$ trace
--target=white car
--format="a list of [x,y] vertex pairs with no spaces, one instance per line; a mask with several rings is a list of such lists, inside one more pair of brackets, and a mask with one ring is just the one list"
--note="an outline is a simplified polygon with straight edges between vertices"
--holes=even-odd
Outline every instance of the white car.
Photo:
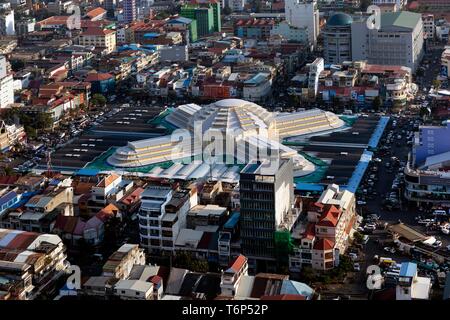
[[384,247],[384,250],[387,252],[389,252],[393,254],[396,252],[396,249],[392,247]]
[[373,161],[376,162],[380,162],[378,163],[382,162],[382,159],[378,158],[374,158]]
[[358,200],[357,203],[359,205],[365,205],[368,204],[364,201]]
[[354,271],[360,271],[361,270],[360,265],[359,263],[354,263],[353,266]]
[[358,259],[358,258],[357,254],[353,253],[349,253],[349,257],[352,258],[350,259],[354,261]]
[[376,225],[374,224],[366,224],[364,227],[365,230],[376,230]]
[[438,240],[436,241],[432,244],[432,247],[437,248],[441,247],[442,245],[442,241]]

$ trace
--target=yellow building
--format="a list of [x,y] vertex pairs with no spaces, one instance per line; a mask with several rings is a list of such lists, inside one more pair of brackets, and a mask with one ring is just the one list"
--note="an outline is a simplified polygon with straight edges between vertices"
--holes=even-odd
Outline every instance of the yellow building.
[[116,32],[113,30],[98,28],[89,28],[80,34],[79,41],[79,45],[92,45],[98,48],[102,48],[106,49],[106,54],[113,52],[116,48]]

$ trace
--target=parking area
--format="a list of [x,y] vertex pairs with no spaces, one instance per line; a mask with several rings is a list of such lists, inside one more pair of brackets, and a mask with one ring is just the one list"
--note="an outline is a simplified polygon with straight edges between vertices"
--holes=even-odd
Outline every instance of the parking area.
[[388,258],[397,263],[414,260],[419,262],[419,271],[431,277],[437,282],[437,271],[448,266],[443,264],[433,267],[435,263],[433,259],[429,259],[428,254],[404,255],[395,245],[390,234],[386,228],[390,225],[400,222],[427,236],[433,236],[437,241],[431,245],[419,243],[415,244],[419,251],[422,246],[423,252],[438,253],[442,256],[450,256],[448,248],[450,244],[450,236],[444,233],[439,225],[443,221],[448,221],[448,215],[443,215],[439,218],[434,215],[432,210],[421,209],[407,202],[403,195],[403,171],[407,160],[414,131],[420,123],[419,119],[404,118],[400,116],[391,121],[381,140],[381,146],[376,151],[361,185],[357,192],[358,203],[357,208],[358,213],[363,216],[364,220],[359,229],[361,233],[369,236],[367,243],[359,247],[356,260],[359,265],[358,275],[364,278],[368,266],[374,264],[374,257],[381,257]]

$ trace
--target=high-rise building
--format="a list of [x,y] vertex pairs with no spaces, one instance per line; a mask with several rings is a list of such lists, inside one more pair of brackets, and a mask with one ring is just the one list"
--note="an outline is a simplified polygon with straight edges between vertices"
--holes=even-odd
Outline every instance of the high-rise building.
[[315,45],[317,41],[317,37],[319,33],[319,12],[316,0],[285,0],[285,11],[286,21],[292,26],[298,28],[307,28],[308,37],[310,44]]
[[253,270],[270,270],[275,267],[276,252],[275,245],[275,233],[282,224],[284,220],[285,216],[289,214],[292,207],[294,197],[293,174],[293,164],[292,160],[281,159],[271,161],[267,160],[259,161],[252,161],[240,172],[240,228],[243,254],[249,258],[249,264]]
[[124,22],[128,23],[136,20],[137,18],[137,13],[136,0],[124,0],[123,3],[123,12]]
[[221,7],[219,2],[212,0],[207,0],[203,1],[197,0],[198,1],[193,1],[187,4],[181,8],[180,16],[195,20],[197,24],[197,32],[199,37],[205,36],[214,32],[221,32]]
[[316,58],[313,62],[309,64],[308,85],[309,95],[314,97],[318,94],[319,82],[320,74],[324,69],[324,59],[319,57],[320,58]]
[[0,56],[0,109],[6,107],[10,104],[14,103],[14,95],[13,78],[13,74],[8,74],[6,58],[4,56]]
[[400,12],[382,13],[379,28],[367,29],[366,18],[362,18],[352,23],[351,27],[352,39],[351,37],[352,55],[352,60],[367,60],[371,64],[397,65],[409,67],[414,71],[418,68],[423,56],[424,31],[421,14],[405,11]]
[[351,50],[351,25],[353,21],[352,17],[344,13],[337,13],[330,17],[327,22],[326,26],[323,31],[322,34],[324,41],[324,58],[327,64],[339,64],[345,61],[352,61]]
[[0,13],[0,36],[14,36],[15,34],[14,10],[10,9],[3,9],[3,7],[2,6]]
[[163,225],[163,218],[165,215],[165,207],[171,199],[173,192],[171,188],[155,186],[150,186],[141,194],[141,206],[138,214],[139,222],[139,226],[140,242],[142,247],[146,248],[150,252],[162,250],[162,236],[161,229]]

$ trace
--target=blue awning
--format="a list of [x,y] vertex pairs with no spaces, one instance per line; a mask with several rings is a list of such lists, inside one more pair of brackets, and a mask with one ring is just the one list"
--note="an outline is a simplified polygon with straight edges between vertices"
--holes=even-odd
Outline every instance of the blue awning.
[[77,176],[96,176],[98,174],[99,170],[95,169],[88,169],[84,168],[79,170],[74,174]]
[[324,186],[318,184],[302,183],[296,183],[295,185],[295,189],[301,191],[315,191],[320,192],[324,190]]

